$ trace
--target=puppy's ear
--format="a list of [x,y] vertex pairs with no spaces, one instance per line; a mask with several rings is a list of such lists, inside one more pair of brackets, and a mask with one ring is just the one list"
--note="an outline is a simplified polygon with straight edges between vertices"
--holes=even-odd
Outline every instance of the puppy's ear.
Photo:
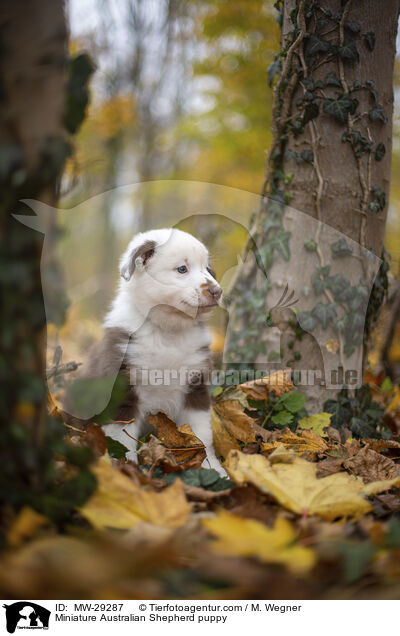
[[153,256],[156,246],[155,241],[148,240],[136,248],[124,258],[120,268],[121,277],[128,281],[130,280],[136,268],[143,269],[147,261]]

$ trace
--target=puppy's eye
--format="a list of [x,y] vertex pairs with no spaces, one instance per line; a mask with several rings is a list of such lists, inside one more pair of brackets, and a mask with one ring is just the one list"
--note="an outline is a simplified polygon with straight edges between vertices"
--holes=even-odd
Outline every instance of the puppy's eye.
[[188,270],[188,269],[186,265],[182,265],[177,268],[177,272],[181,274],[183,274],[189,271]]

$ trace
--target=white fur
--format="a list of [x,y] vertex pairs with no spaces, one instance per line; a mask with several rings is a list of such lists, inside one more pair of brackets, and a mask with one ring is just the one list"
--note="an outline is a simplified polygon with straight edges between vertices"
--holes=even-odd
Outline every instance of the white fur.
[[[184,410],[184,400],[189,386],[181,381],[191,371],[208,370],[208,355],[206,348],[210,343],[210,336],[205,324],[210,298],[203,293],[204,283],[219,286],[208,270],[209,256],[206,247],[191,235],[176,229],[162,229],[139,234],[134,237],[120,261],[121,279],[118,292],[104,323],[104,327],[120,327],[135,335],[127,350],[128,365],[137,370],[135,388],[139,401],[139,414],[134,422],[125,426],[111,424],[104,427],[106,434],[118,440],[130,449],[129,458],[136,459],[136,443],[122,431],[123,427],[136,439],[150,430],[146,422],[146,414],[164,410],[179,425],[187,423],[206,446],[208,460],[205,464],[217,469],[220,473],[224,473],[217,459],[213,448],[210,415],[208,411]],[[144,265],[141,257],[137,258],[135,270],[129,280],[125,279],[132,253],[147,241],[154,241],[156,245],[154,254]],[[157,386],[145,384],[139,370],[149,372],[164,371],[163,381]],[[176,269],[185,264],[189,272],[180,275]],[[165,383],[166,371],[169,376],[169,382]]]

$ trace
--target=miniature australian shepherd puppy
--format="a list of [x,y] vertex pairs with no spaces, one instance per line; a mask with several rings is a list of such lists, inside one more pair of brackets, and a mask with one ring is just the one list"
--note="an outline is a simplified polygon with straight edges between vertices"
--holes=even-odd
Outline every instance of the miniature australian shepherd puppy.
[[[210,336],[205,323],[212,309],[220,303],[222,292],[210,264],[208,251],[202,243],[191,235],[177,229],[160,229],[138,234],[131,241],[120,262],[121,278],[118,291],[104,322],[103,339],[92,347],[83,378],[111,378],[110,388],[119,373],[128,377],[129,390],[112,419],[131,423],[125,424],[113,422],[103,426],[105,434],[129,447],[128,459],[136,460],[136,442],[122,430],[126,429],[131,436],[137,439],[152,430],[147,421],[147,414],[163,411],[180,426],[187,423],[205,446],[207,455],[204,465],[224,472],[215,455],[212,438],[209,388],[206,382],[210,369]],[[97,391],[96,400],[82,410],[67,399],[64,410],[81,421],[93,421],[109,400],[111,392],[105,384],[105,390]]]

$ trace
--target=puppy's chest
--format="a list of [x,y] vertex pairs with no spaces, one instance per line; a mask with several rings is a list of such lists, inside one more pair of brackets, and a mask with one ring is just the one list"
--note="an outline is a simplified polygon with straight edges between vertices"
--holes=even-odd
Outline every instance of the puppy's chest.
[[193,330],[188,333],[163,333],[156,329],[146,327],[137,332],[128,346],[126,358],[128,365],[137,369],[156,370],[178,370],[184,367],[191,369],[201,369],[208,366],[208,359],[209,355],[208,348],[210,341],[209,334],[205,329],[199,330]]

